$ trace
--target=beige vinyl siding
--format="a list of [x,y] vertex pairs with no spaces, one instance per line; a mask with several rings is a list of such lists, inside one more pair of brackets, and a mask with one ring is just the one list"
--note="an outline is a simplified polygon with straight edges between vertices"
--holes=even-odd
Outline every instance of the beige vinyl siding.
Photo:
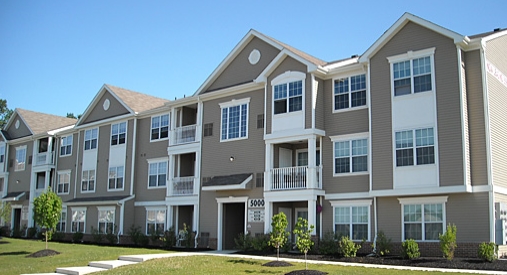
[[[206,92],[228,87],[253,81],[277,55],[280,51],[258,38],[254,37],[238,54],[230,63],[211,85]],[[254,65],[250,64],[248,58],[250,54],[254,49],[258,49],[261,55],[259,62]]]
[[435,84],[437,107],[438,142],[440,186],[462,185],[464,169],[463,164],[463,148],[459,82],[458,73],[458,63],[456,47],[453,41],[419,25],[411,22],[405,25],[383,48],[379,50],[371,60],[371,81],[372,153],[374,167],[372,167],[373,185],[373,190],[391,189],[393,178],[393,159],[391,113],[391,97],[390,68],[387,57],[405,53],[409,51],[415,51],[435,47]]
[[[166,188],[160,189],[157,188],[153,189],[148,189],[148,170],[149,172],[148,160],[160,158],[168,158],[167,151],[168,143],[168,139],[151,142],[151,117],[142,118],[137,120],[137,136],[136,153],[135,168],[134,192],[136,195],[135,201],[161,201],[165,199],[166,193]],[[167,113],[161,113],[156,115],[162,115]]]
[[488,192],[483,192],[481,193],[474,193],[470,194],[466,193],[449,195],[448,201],[446,205],[446,223],[456,224],[457,229],[457,242],[489,242],[489,227],[486,225],[490,224],[489,215],[489,196]]
[[488,183],[487,158],[486,143],[486,135],[484,105],[484,97],[482,81],[480,50],[476,50],[465,53],[466,86],[467,96],[468,121],[470,152],[470,168],[472,185],[487,185]]
[[[498,186],[507,187],[507,171],[504,164],[507,163],[507,117],[506,113],[507,99],[507,87],[502,84],[498,79],[487,72],[488,98],[490,126],[491,166],[493,184]],[[507,75],[507,54],[505,50],[507,47],[507,35],[488,41],[486,48],[486,60],[490,62],[505,75]]]
[[[12,118],[12,122],[11,124],[6,130],[9,135],[9,138],[12,140],[27,136],[32,135],[32,134],[30,130],[17,113],[14,113],[14,117]],[[15,124],[16,126],[17,121],[19,121],[19,126],[16,130]]]
[[[288,71],[294,71],[306,73],[307,69],[305,65],[290,57],[286,57],[274,71],[268,76],[267,83],[266,111],[265,118],[266,116],[266,133],[271,135],[272,131],[271,126],[272,128],[273,104],[273,88],[271,85],[271,81],[278,76]],[[311,99],[312,83],[310,74],[306,74],[305,85],[304,103],[305,121],[305,128],[311,128]]]
[[[81,157],[82,152],[79,152],[78,144],[79,138],[79,133],[74,133],[70,134],[63,135],[64,138],[72,134],[72,148],[71,155],[60,157],[61,140],[61,136],[58,137],[58,148],[55,148],[55,153],[57,156],[57,165],[56,172],[53,185],[55,192],[57,191],[58,179],[58,172],[66,171],[70,171],[70,177],[69,194],[59,194],[63,201],[68,201],[74,197],[74,191],[76,187],[76,180],[80,182],[80,175],[77,175],[78,159],[78,155]],[[80,184],[77,187],[79,191]]]
[[[9,173],[8,180],[9,182],[7,192],[18,192],[25,191],[28,193],[30,189],[31,171],[32,166],[29,161],[30,158],[32,158],[33,150],[33,141],[30,141],[22,143],[14,144],[9,144],[8,148],[9,148],[8,156],[7,171]],[[16,148],[23,146],[26,146],[26,158],[25,169],[20,171],[15,171],[16,149]],[[19,183],[16,182],[19,181]]]
[[[83,122],[81,122],[81,125],[93,122],[126,114],[130,113],[113,95],[106,91],[96,102],[96,104],[87,116]],[[110,105],[108,110],[104,110],[103,105],[106,99],[110,100]]]
[[401,205],[396,197],[377,197],[378,227],[378,231],[383,231],[386,235],[386,237],[391,238],[393,242],[402,241],[402,226]]

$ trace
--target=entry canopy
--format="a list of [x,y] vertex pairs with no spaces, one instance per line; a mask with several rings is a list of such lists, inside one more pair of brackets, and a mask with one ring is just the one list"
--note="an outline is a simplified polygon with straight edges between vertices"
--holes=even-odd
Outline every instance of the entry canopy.
[[20,201],[25,199],[25,196],[26,192],[12,192],[10,193],[9,193],[4,197],[0,200],[3,202]]
[[246,185],[253,179],[253,174],[245,173],[247,174],[239,174],[223,176],[217,176],[213,177],[208,181],[203,184],[202,191],[209,191],[232,190],[239,190],[246,189]]

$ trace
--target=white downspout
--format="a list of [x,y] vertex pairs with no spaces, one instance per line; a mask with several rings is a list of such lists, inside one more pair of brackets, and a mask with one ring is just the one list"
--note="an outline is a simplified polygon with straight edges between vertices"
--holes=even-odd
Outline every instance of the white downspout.
[[79,169],[79,165],[77,165],[77,163],[79,163],[80,142],[81,131],[79,129],[78,134],[77,142],[77,146],[76,161],[77,159],[75,176],[74,187],[74,198],[76,198],[77,190],[78,173]]
[[[130,195],[133,195],[134,191],[134,186],[135,166],[136,155],[137,127],[137,117],[134,117],[134,121],[133,142],[132,148],[131,167],[131,178],[130,191]],[[123,227],[123,224],[120,225]]]

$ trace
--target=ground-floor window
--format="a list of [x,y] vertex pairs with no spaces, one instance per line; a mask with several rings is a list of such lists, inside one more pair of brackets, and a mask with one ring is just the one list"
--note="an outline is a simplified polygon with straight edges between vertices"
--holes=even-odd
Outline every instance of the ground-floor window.
[[439,240],[439,234],[442,234],[444,229],[443,204],[439,203],[440,204],[411,204],[403,205],[403,226],[404,240],[410,239],[426,241],[427,240]]
[[56,227],[56,231],[59,232],[65,232],[66,228],[67,213],[66,209],[63,209],[61,213],[60,219]]
[[338,206],[334,208],[335,215],[335,219],[334,229],[336,234],[343,236],[348,236],[352,240],[356,240],[360,241],[369,239],[369,216],[370,218],[369,210],[369,206]]
[[158,235],[163,234],[165,230],[166,210],[164,209],[147,209],[146,218],[146,234],[149,235],[154,235],[154,234]]
[[114,207],[107,208],[103,208],[99,207],[98,210],[98,227],[99,233],[105,234],[110,233],[114,233],[115,210]]
[[72,211],[72,215],[71,232],[80,232],[84,233],[85,231],[86,210],[85,208],[84,208],[82,209],[73,209]]

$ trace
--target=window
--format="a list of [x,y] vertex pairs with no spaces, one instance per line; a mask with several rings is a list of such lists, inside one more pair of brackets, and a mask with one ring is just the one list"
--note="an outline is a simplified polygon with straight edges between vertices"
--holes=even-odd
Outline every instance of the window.
[[149,173],[148,186],[151,187],[157,187],[166,186],[167,174],[167,165],[168,167],[167,161],[162,161],[158,162],[155,162],[149,163]]
[[147,212],[146,229],[146,235],[150,235],[154,234],[158,235],[163,234],[163,233],[165,229],[165,223],[166,211],[161,209],[152,209],[148,210],[147,208]]
[[336,174],[347,173],[364,172],[368,171],[368,143],[367,139],[356,139],[358,140],[335,141],[334,144],[334,173]]
[[259,114],[257,117],[257,129],[261,129],[264,128],[264,114]]
[[73,209],[72,214],[71,232],[80,232],[85,233],[85,229],[86,209]]
[[112,146],[116,145],[125,144],[126,136],[126,122],[121,122],[123,123],[114,124],[112,125],[111,130],[111,144]]
[[391,64],[392,80],[392,87],[394,96],[397,96],[413,94],[421,92],[432,91],[434,87],[433,70],[433,56],[436,48],[427,49],[418,51],[410,51],[405,54],[389,57],[387,58]]
[[57,224],[56,229],[57,232],[65,232],[66,230],[66,226],[67,214],[66,209],[64,210],[62,210],[59,221]]
[[15,171],[18,171],[25,170],[26,162],[26,146],[16,147],[16,154]]
[[439,234],[442,234],[444,229],[443,220],[443,204],[413,204],[409,205],[403,205],[404,239],[425,240],[439,240]]
[[209,136],[213,136],[213,123],[206,123],[208,124],[204,124],[203,136],[205,137]]
[[168,138],[169,128],[169,114],[164,114],[166,115],[156,116],[152,117],[151,122],[151,140],[159,140]]
[[82,173],[82,184],[81,191],[84,192],[93,192],[95,189],[95,170],[84,170]]
[[85,131],[85,139],[84,137],[85,142],[84,146],[84,150],[88,150],[95,149],[97,148],[98,132],[98,128],[93,128],[95,129],[90,129]]
[[220,104],[221,108],[222,117],[221,124],[221,141],[243,138],[247,138],[248,110],[248,105],[250,98],[240,100],[234,100],[230,102]]
[[434,140],[435,140],[433,128],[425,128],[421,129],[404,131],[395,132],[396,150],[396,166],[411,166],[415,163],[418,165],[431,164],[435,163],[435,159]]
[[65,171],[67,172],[58,172],[57,195],[58,194],[67,194],[69,193],[70,181],[70,171]]
[[358,75],[340,79],[334,81],[334,110],[337,110],[362,106],[366,106],[366,78],[365,74],[361,74],[363,75]]
[[114,232],[115,211],[114,207],[102,208],[104,207],[98,207],[98,229],[99,233],[103,234],[114,233]]
[[357,241],[369,239],[369,206],[342,206],[334,208],[335,216],[335,225],[334,229],[336,234],[343,236],[348,236],[352,240],[357,240]]
[[274,114],[279,114],[291,112],[301,111],[303,103],[303,80],[291,82],[276,85],[273,87],[274,91]]
[[5,161],[5,145],[1,144],[3,145],[0,145],[0,163],[4,163]]
[[71,155],[72,151],[73,136],[71,135],[64,137],[61,138],[60,152],[60,156],[67,156]]
[[110,190],[115,189],[119,189],[123,190],[124,174],[124,166],[119,166],[117,167],[110,167],[109,170],[109,180],[108,189]]
[[260,173],[256,173],[256,187],[264,187],[264,173],[262,172]]

